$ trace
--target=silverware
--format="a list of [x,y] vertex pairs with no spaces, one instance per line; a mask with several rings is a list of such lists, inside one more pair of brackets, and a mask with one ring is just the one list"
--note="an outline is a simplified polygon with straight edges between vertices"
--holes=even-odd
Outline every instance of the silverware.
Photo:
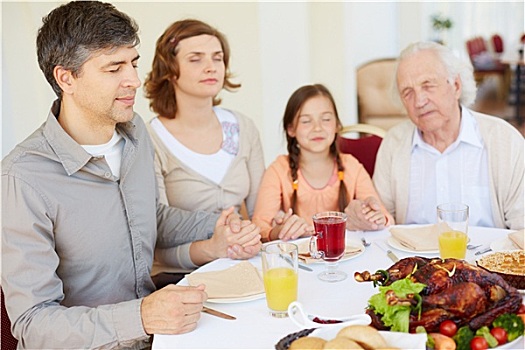
[[300,263],[298,263],[298,267],[301,269],[305,270],[306,271],[312,272],[314,270],[312,269],[311,268]]
[[226,314],[217,310],[212,309],[205,306],[203,306],[202,312],[225,319],[230,320],[235,320],[236,318],[236,317]]
[[369,241],[368,243],[364,237],[362,237],[361,240],[362,244],[366,247],[370,246],[371,244]]
[[[314,270],[304,265],[300,263],[298,263],[298,267],[306,271],[312,272]],[[285,255],[281,256],[289,263],[293,266],[293,262],[291,258],[288,256],[283,256]],[[300,253],[299,255],[301,255]]]
[[468,244],[467,247],[468,250],[473,250],[482,246],[480,243],[480,245],[476,245]]
[[399,259],[391,250],[387,250],[387,256],[395,263],[399,261]]
[[490,248],[487,248],[483,250],[476,252],[475,255],[480,255],[486,253],[490,251],[491,251],[493,250],[489,247]]

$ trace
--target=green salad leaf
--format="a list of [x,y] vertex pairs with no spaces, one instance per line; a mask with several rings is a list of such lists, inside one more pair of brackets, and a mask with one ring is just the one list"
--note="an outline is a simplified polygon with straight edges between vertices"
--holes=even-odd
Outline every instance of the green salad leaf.
[[387,327],[391,327],[391,331],[405,332],[409,332],[409,318],[412,307],[409,302],[392,303],[387,295],[388,291],[393,291],[396,299],[402,300],[409,299],[414,299],[414,295],[417,295],[416,300],[416,305],[418,300],[420,292],[425,288],[425,284],[414,282],[408,278],[403,278],[405,279],[398,280],[387,286],[378,287],[380,292],[372,296],[368,302],[370,309],[374,310],[376,314],[381,315],[381,320]]

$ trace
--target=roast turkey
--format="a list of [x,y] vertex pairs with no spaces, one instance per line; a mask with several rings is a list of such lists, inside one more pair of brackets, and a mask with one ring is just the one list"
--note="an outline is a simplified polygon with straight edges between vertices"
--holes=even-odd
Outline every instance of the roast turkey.
[[[388,286],[394,281],[408,277],[413,281],[427,285],[420,294],[422,298],[422,312],[420,317],[415,313],[411,314],[409,324],[409,332],[414,332],[417,326],[422,326],[429,332],[439,332],[439,326],[442,321],[449,319],[454,321],[459,326],[468,325],[471,329],[475,330],[485,325],[489,326],[496,317],[505,313],[516,313],[522,302],[522,297],[518,291],[499,276],[467,262],[463,260],[416,257],[409,257],[399,261],[383,272],[372,274],[366,272],[355,272],[355,279],[360,282],[373,281]],[[381,315],[376,314],[370,307],[367,312],[372,318],[372,325],[376,328],[382,330],[388,329],[381,321]]]

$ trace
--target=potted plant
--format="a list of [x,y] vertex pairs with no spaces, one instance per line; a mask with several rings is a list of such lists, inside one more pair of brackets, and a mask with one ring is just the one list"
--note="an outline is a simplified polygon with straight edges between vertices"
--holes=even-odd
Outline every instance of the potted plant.
[[436,33],[437,39],[435,40],[441,44],[444,44],[443,33],[451,29],[453,25],[453,23],[450,18],[442,16],[441,14],[436,14],[431,17],[432,25],[432,27]]

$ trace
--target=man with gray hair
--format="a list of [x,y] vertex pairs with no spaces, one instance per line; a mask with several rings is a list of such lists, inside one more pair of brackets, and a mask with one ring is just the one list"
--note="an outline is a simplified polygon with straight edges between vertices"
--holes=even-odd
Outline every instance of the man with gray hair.
[[398,224],[423,224],[436,222],[436,206],[441,203],[460,202],[470,206],[469,225],[518,229],[524,228],[524,140],[519,131],[502,119],[473,111],[468,108],[475,100],[476,88],[471,64],[456,57],[448,47],[432,42],[419,42],[410,45],[401,53],[398,63],[396,78],[397,91],[410,119],[390,129],[384,139],[378,152],[373,180],[383,202]]

